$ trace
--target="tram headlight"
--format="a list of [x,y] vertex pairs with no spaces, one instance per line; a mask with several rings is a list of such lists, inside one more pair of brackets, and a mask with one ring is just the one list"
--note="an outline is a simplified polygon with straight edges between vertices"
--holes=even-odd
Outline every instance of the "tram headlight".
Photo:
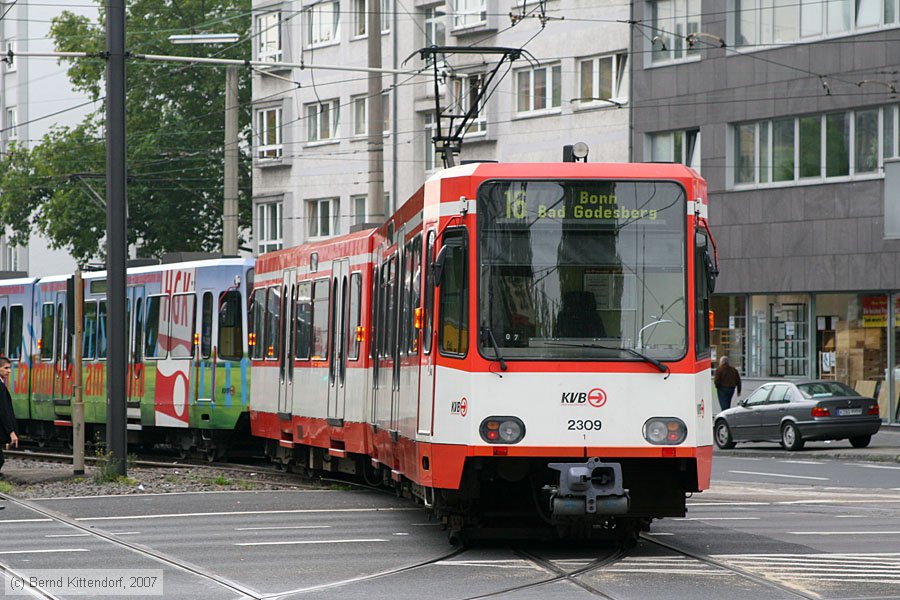
[[686,439],[687,433],[687,428],[684,422],[677,418],[669,417],[654,417],[645,422],[643,429],[643,436],[650,443],[656,445],[677,445],[682,443]]
[[483,440],[491,444],[515,444],[519,442],[523,439],[525,432],[525,425],[521,420],[515,417],[501,416],[489,417],[482,421],[479,430],[481,436]]

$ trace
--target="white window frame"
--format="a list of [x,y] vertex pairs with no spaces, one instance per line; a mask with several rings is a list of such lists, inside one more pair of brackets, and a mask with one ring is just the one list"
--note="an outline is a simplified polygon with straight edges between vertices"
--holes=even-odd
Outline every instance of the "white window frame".
[[[701,165],[701,132],[699,128],[658,132],[647,134],[647,144],[645,148],[645,159],[652,162],[676,162],[694,169],[699,173]],[[658,156],[654,155],[655,142],[666,145],[666,156]],[[688,149],[688,138],[693,138],[692,153],[690,157],[686,156]],[[676,154],[680,151],[680,160]],[[680,144],[680,150],[676,147]]]
[[[482,73],[475,73],[471,74],[459,74],[447,77],[450,90],[451,98],[447,99],[452,103],[447,107],[450,114],[459,115],[465,115],[477,97],[478,92],[484,85],[486,75]],[[482,98],[476,117],[463,135],[467,136],[483,134],[487,131],[487,120],[485,106],[485,98]]]
[[441,168],[440,158],[434,146],[432,139],[437,134],[437,123],[433,112],[427,112],[422,116],[423,124],[422,130],[425,137],[425,146],[423,155],[424,159],[424,170],[426,175],[433,173]]
[[13,106],[14,107],[8,107],[6,111],[6,128],[5,126],[7,140],[13,141],[18,139],[17,124],[17,107]]
[[306,47],[310,48],[330,45],[340,43],[340,16],[339,1],[328,1],[316,4],[304,10],[303,17],[306,23]]
[[350,197],[351,208],[352,210],[351,221],[351,225],[365,224],[367,217],[367,195],[363,194],[361,195],[354,195]]
[[282,19],[281,12],[277,11],[273,11],[257,15],[255,20],[257,41],[257,60],[269,62],[281,62],[283,58],[283,48],[281,27],[282,25]]
[[[700,0],[650,0],[648,8],[650,21],[649,62],[653,66],[701,59],[701,49],[703,42],[690,45],[685,36],[702,31]],[[671,13],[662,11],[661,6],[667,6]],[[697,19],[691,19],[694,14]]]
[[266,202],[257,204],[257,253],[262,254],[283,248],[283,201],[276,202]]
[[338,99],[331,99],[316,103],[306,104],[304,113],[306,118],[307,134],[307,144],[332,143],[338,139],[338,128],[340,120],[340,105]]
[[[340,200],[337,196],[328,198],[316,199],[307,200],[306,205],[308,229],[307,230],[308,239],[317,239],[335,236],[340,234]],[[326,222],[329,231],[323,231],[321,216],[321,206],[328,206],[329,213]]]
[[[368,4],[369,0],[352,0],[353,26],[351,38],[356,39],[361,39],[367,37],[368,25]],[[393,14],[391,4],[391,0],[380,0],[381,12],[380,11],[381,31],[382,34],[389,33],[391,26],[391,18]]]
[[487,0],[453,0],[453,30],[472,28],[486,24],[487,20]]
[[[366,137],[368,134],[368,95],[361,95],[351,98],[351,104],[353,112],[352,136],[358,138]],[[383,130],[385,137],[391,133],[390,105],[390,92],[385,92],[382,96]]]
[[[628,98],[627,80],[628,76],[627,67],[627,52],[601,55],[578,59],[579,108],[603,106],[626,103]],[[603,98],[600,88],[600,66],[605,63],[609,64],[611,76],[611,93],[608,98]],[[590,89],[586,89],[586,83],[584,80],[585,68],[589,64],[591,73]]]
[[[541,66],[540,67],[516,71],[514,80],[515,90],[516,115],[526,115],[556,113],[561,110],[561,68],[559,64]],[[535,108],[535,74],[540,71],[544,71],[547,76],[546,94],[544,98],[545,106],[541,108]],[[519,108],[519,86],[520,78],[524,75],[528,75],[528,87],[529,105],[526,109]],[[554,105],[554,87],[557,87],[556,99],[558,103]]]
[[[283,156],[283,109],[279,107],[267,107],[256,110],[256,121],[257,129],[256,133],[257,147],[255,155],[258,160],[280,160]],[[269,116],[274,117],[274,124],[270,123]]]
[[[447,8],[446,3],[423,8],[423,26],[425,46],[447,46]],[[434,59],[434,55],[429,55],[426,59],[426,66],[431,66]],[[444,63],[440,62],[439,66]]]

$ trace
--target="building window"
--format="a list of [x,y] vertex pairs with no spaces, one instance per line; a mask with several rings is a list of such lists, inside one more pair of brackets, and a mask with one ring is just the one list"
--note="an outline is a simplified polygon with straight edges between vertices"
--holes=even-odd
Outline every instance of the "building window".
[[[368,23],[368,0],[353,0],[353,37],[362,37],[366,35]],[[390,27],[392,12],[390,0],[380,0],[380,13],[381,29],[382,33],[389,33]]]
[[[446,5],[441,4],[437,6],[424,9],[424,20],[425,46],[446,46]],[[434,59],[433,55],[429,55],[426,60],[426,65],[429,67]]]
[[333,139],[337,136],[337,130],[340,108],[338,100],[329,100],[319,103],[311,104],[306,107],[308,142],[316,142],[325,141]]
[[691,42],[690,35],[700,32],[701,6],[701,0],[657,0],[651,3],[652,22],[651,27],[652,63],[674,61],[700,56],[700,48],[698,44]]
[[480,99],[482,105],[478,106],[479,96],[484,90],[484,74],[455,75],[449,79],[451,85],[453,105],[447,108],[449,113],[455,115],[465,115],[473,111],[474,119],[464,134],[471,134],[485,132],[487,128],[487,121],[484,108],[484,98]]
[[434,113],[426,113],[423,118],[424,144],[423,152],[424,160],[424,169],[427,174],[433,171],[438,167],[438,158],[433,139],[437,132]]
[[307,214],[309,225],[309,229],[308,234],[310,238],[325,237],[339,234],[339,209],[340,203],[338,198],[328,198],[324,199],[312,200],[307,202]]
[[257,110],[257,158],[262,159],[274,159],[281,158],[283,152],[282,129],[282,108],[269,108]]
[[265,203],[257,205],[257,238],[258,242],[257,246],[258,254],[269,252],[283,248],[283,233],[282,220],[283,202],[274,202],[272,203]]
[[649,134],[650,142],[649,146],[650,154],[649,159],[653,162],[671,162],[683,164],[700,172],[700,129],[694,129],[686,130]]
[[256,17],[257,51],[257,56],[259,61],[278,62],[282,60],[281,19],[281,12],[270,12]]
[[796,42],[801,40],[847,34],[855,31],[897,24],[897,0],[829,0],[825,2],[820,0],[735,0],[733,25],[734,29],[734,46],[760,46],[776,43]]
[[561,67],[557,66],[544,67],[520,71],[516,72],[517,97],[517,112],[521,113],[546,110],[560,107],[561,101],[561,91],[560,87]]
[[360,225],[366,223],[366,202],[367,196],[363,195],[351,196],[351,205],[353,209],[352,220],[352,225]]
[[454,5],[454,28],[462,28],[475,26],[486,22],[486,0],[455,0]]
[[621,53],[612,55],[582,59],[579,64],[580,86],[580,101],[582,106],[588,105],[593,102],[603,104],[602,100],[619,100],[627,96],[627,89],[625,84],[626,72],[627,54]]
[[897,148],[896,105],[879,108],[783,118],[752,123],[736,124],[732,127],[733,181],[734,186],[755,186],[797,182],[814,182],[880,175],[883,158],[895,157]]
[[[368,134],[367,126],[368,106],[368,96],[359,96],[352,99],[353,111],[353,136],[364,136]],[[383,131],[384,135],[390,133],[390,97],[389,93],[384,93],[382,97]]]
[[305,11],[307,38],[307,47],[330,44],[338,41],[339,23],[340,15],[339,2],[322,2],[311,7]]
[[17,111],[16,107],[9,107],[6,112],[6,132],[8,140],[17,140]]

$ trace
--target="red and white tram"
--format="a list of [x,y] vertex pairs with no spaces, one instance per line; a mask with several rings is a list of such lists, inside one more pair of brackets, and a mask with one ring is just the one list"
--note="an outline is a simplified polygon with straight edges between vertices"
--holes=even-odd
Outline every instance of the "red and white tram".
[[478,163],[440,171],[380,227],[260,256],[250,308],[252,375],[251,427],[254,434],[266,438],[270,455],[285,464],[316,470],[353,472],[417,495],[454,529],[528,523],[526,514],[571,533],[613,530],[631,535],[654,518],[684,515],[686,495],[709,487],[712,445],[708,300],[716,276],[707,226],[706,183],[691,169],[675,164],[512,164]]

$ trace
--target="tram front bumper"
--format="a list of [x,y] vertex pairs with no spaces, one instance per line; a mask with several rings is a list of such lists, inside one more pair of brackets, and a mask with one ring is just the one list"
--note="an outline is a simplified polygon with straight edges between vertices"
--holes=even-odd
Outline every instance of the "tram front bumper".
[[625,514],[629,511],[630,501],[628,490],[623,489],[621,465],[617,463],[604,463],[598,458],[592,458],[580,463],[549,463],[549,468],[559,471],[559,485],[545,487],[550,493],[551,518],[560,519],[595,516],[600,517]]

